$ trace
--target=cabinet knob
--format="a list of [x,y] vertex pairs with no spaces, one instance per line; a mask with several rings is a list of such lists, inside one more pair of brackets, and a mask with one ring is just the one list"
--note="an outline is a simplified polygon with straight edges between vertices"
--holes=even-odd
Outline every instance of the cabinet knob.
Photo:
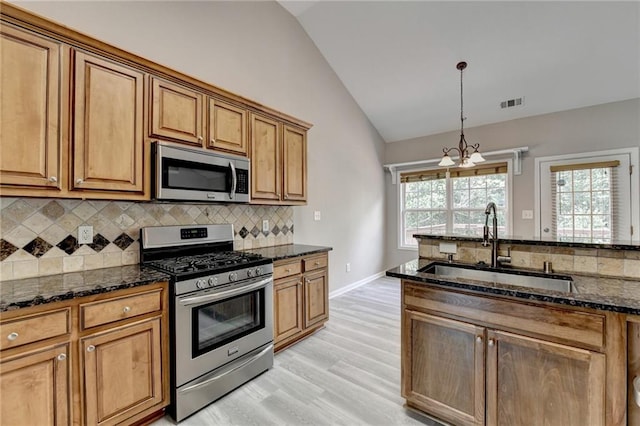
[[95,347],[94,345],[90,345],[86,348],[87,352],[91,352],[95,351]]
[[489,347],[493,347],[495,344],[495,340],[493,339],[489,339],[488,344]]
[[482,343],[483,339],[482,336],[477,336],[476,338],[476,342],[478,343]]
[[216,142],[215,138],[211,138],[210,142],[213,144],[217,143]]
[[76,184],[81,184],[83,183],[83,179],[81,178],[79,178],[76,180]]
[[55,183],[58,181],[56,176],[51,176],[49,179],[50,182]]
[[314,264],[314,266],[319,266],[320,264],[319,260],[318,262],[317,260]]
[[197,138],[199,141],[203,141],[203,137],[202,136],[198,136]]
[[11,341],[15,341],[18,337],[19,336],[18,333],[14,332],[11,332],[7,337],[7,339]]
[[66,360],[67,357],[66,354],[62,353],[57,356],[57,360],[62,361]]
[[128,306],[125,306],[123,309],[123,311],[125,314],[130,312],[131,310],[132,309]]
[[287,268],[288,269],[285,269],[286,274],[287,273],[291,272],[291,269]]

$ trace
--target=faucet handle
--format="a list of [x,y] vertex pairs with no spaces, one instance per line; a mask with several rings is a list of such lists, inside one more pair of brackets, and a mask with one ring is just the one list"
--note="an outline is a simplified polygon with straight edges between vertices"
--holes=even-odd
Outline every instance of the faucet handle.
[[507,254],[506,256],[500,255],[497,256],[497,261],[500,265],[500,263],[505,263],[510,264],[512,259],[511,256],[511,247],[508,247],[507,250]]

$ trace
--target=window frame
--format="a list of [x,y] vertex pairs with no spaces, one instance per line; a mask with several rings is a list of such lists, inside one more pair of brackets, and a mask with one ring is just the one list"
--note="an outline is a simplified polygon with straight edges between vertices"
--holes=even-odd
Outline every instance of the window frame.
[[[396,175],[396,180],[398,188],[397,193],[397,246],[399,250],[418,251],[419,244],[415,246],[404,244],[403,237],[405,231],[404,222],[403,199],[404,191],[400,177],[401,173],[407,173],[423,171],[442,170],[447,169],[437,166],[423,167],[400,170],[395,171]],[[511,234],[513,225],[513,159],[510,158],[506,159],[495,159],[482,163],[483,166],[494,164],[507,163],[506,184],[507,187],[505,193],[506,198],[505,211],[505,220],[506,224],[505,229],[507,235]],[[447,206],[446,210],[447,220],[447,230],[446,234],[450,236],[453,223],[453,213],[456,209],[452,209],[453,203],[452,179],[450,178],[446,181],[447,195]]]

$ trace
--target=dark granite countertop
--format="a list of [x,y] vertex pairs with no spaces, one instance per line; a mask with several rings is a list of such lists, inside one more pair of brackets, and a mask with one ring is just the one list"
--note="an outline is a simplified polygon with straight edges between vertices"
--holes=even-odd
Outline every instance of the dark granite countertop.
[[168,275],[150,268],[145,268],[138,265],[127,265],[129,266],[116,267],[46,276],[0,282],[0,312],[65,300],[139,286],[170,279]]
[[441,260],[419,258],[391,269],[386,272],[388,276],[447,287],[531,300],[556,303],[568,305],[640,315],[640,279],[627,279],[601,276],[577,274],[573,273],[574,291],[569,292],[545,290],[529,287],[524,287],[471,280],[459,278],[450,278],[444,279],[433,274],[419,272],[417,271],[432,262]]
[[296,244],[288,244],[286,245],[272,246],[260,248],[243,250],[246,252],[262,255],[264,257],[270,258],[274,261],[290,258],[313,254],[331,251],[332,247],[330,247]]
[[[537,245],[560,247],[587,248],[593,248],[619,250],[629,250],[640,251],[640,244],[627,241],[622,241],[598,242],[598,240],[594,240],[583,238],[576,238],[561,241],[553,239],[541,238],[527,238],[515,236],[500,236],[498,242],[508,244]],[[484,241],[481,237],[450,234],[441,235],[431,234],[414,234],[413,237],[417,239],[426,239],[446,241],[457,241],[480,242]]]

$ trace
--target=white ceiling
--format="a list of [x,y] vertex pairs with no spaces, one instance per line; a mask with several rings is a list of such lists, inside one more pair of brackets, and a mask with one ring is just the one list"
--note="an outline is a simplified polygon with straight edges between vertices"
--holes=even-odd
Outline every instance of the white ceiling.
[[[281,4],[296,17],[383,138],[389,142],[454,130],[460,128],[460,75],[454,66],[463,59],[469,64],[464,74],[464,102],[465,128],[529,116],[640,97],[640,1],[619,2],[473,1],[296,1],[280,0]],[[501,110],[500,101],[524,96],[525,106]]]

